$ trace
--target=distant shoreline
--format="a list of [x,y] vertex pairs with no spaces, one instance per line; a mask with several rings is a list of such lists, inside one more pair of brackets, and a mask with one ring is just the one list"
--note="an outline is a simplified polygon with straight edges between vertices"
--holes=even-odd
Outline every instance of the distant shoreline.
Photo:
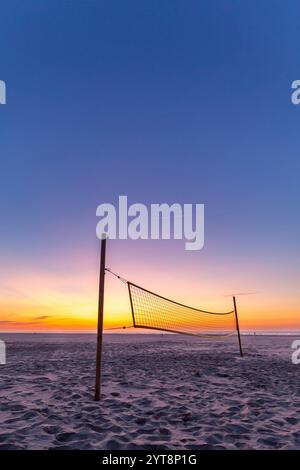
[[[65,335],[96,336],[96,332],[35,332],[30,332],[0,331],[0,335],[45,335],[52,336]],[[253,333],[249,332],[241,332],[242,337],[243,336],[300,336],[300,331],[290,332],[284,332],[278,331],[280,332],[257,332]],[[159,336],[163,335],[165,336],[169,335],[174,336],[186,336],[175,333],[167,333],[162,331],[161,333],[157,332],[153,333],[146,332],[148,333],[135,332],[127,333],[124,332],[120,333],[116,333],[104,332],[104,335],[123,335],[130,336],[128,335],[135,336],[137,335],[142,336]],[[195,334],[195,338],[197,337]]]

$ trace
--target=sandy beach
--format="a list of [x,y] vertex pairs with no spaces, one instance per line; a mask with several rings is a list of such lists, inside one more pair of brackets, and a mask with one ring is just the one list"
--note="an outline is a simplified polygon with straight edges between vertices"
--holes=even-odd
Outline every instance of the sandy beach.
[[95,362],[95,335],[1,334],[0,338],[7,343],[7,364],[0,366],[1,381],[0,396],[0,449],[230,449],[300,449],[299,419],[300,415],[300,392],[299,381],[300,367],[291,363],[291,343],[294,338],[285,336],[248,336],[242,338],[246,357],[239,357],[237,338],[233,337],[226,341],[206,341],[195,338],[175,335],[105,335],[104,348],[102,401],[98,403],[93,401]]

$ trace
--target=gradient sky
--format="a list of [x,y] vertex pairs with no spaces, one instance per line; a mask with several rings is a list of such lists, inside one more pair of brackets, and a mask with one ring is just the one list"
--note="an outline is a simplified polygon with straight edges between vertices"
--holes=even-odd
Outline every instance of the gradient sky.
[[[0,330],[95,330],[99,244],[95,234],[97,205],[103,202],[116,202],[119,194],[128,194],[129,203],[204,203],[206,207],[205,248],[198,252],[185,252],[181,241],[110,241],[107,265],[131,280],[179,301],[216,310],[231,307],[230,293],[251,293],[238,296],[242,329],[300,329],[299,303],[299,248],[300,230],[299,201],[300,141],[299,136],[300,106],[291,105],[291,82],[300,78],[299,32],[300,28],[300,6],[298,1],[212,1],[78,1],[2,0],[0,20],[0,78],[7,84],[7,105],[0,107],[0,206],[1,220],[0,243]],[[107,277],[106,325],[130,324],[128,297],[123,285]]]

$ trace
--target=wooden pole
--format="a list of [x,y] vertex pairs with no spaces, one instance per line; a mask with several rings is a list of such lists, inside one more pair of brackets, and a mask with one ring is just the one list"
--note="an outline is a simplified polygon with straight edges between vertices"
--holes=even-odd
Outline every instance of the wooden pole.
[[100,401],[101,391],[101,376],[102,354],[103,330],[103,321],[104,299],[104,292],[105,270],[106,242],[106,236],[102,235],[101,246],[100,271],[99,282],[98,309],[98,316],[97,339],[96,367],[95,395],[94,400],[96,401]]
[[240,331],[239,326],[238,315],[237,311],[236,300],[235,296],[233,296],[234,310],[235,311],[236,325],[238,336],[239,345],[240,353],[241,357],[243,357],[243,352],[241,342]]

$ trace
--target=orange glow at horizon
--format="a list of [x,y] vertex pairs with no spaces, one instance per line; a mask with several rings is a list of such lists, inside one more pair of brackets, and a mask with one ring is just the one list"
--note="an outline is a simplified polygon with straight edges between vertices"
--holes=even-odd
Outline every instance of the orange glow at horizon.
[[[1,315],[0,326],[0,331],[86,331],[95,332],[97,324],[97,300],[90,297],[80,298],[67,296],[53,301],[52,297],[44,297],[42,303],[39,298],[37,303],[23,301],[19,302],[0,302]],[[265,305],[247,305],[247,300],[238,299],[238,307],[241,330],[275,330],[279,329],[288,330],[300,329],[300,322],[297,308],[291,308],[287,311]],[[108,294],[105,303],[104,328],[114,328],[132,325],[132,320],[127,290],[119,296]],[[220,302],[213,306],[213,302],[206,301],[206,305],[213,310],[219,310]],[[191,305],[197,306],[197,302],[192,301]]]
[[[0,331],[30,331],[49,332],[62,331],[95,332],[97,323],[97,277],[92,276],[88,277],[85,282],[75,277],[71,279],[35,275],[14,280],[13,286],[22,286],[22,290],[16,290],[2,289],[0,305]],[[237,296],[240,324],[241,330],[300,330],[299,312],[295,301],[279,300],[273,295],[271,300],[259,295]],[[218,311],[227,311],[232,309],[232,299],[227,295],[212,296],[213,286],[206,286],[200,292],[197,284],[181,285],[155,279],[152,283],[149,275],[145,287],[178,301],[193,306]],[[127,286],[106,275],[106,288],[104,328],[114,328],[132,325],[132,320]],[[203,294],[206,289],[208,294]]]

